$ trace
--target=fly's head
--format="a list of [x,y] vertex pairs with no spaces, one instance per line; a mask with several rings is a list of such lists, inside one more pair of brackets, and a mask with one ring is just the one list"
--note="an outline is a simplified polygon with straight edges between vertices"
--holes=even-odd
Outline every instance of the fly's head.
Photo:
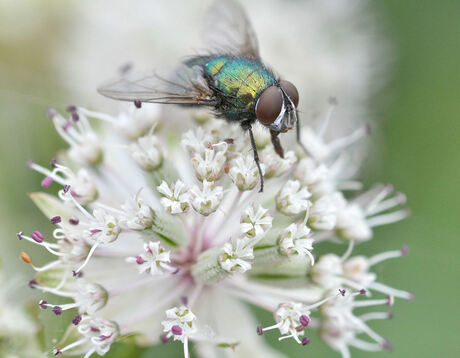
[[298,105],[299,97],[296,87],[289,81],[281,80],[277,85],[273,85],[264,90],[257,101],[255,109],[258,121],[273,131],[278,132],[286,132],[294,127],[297,121],[296,109]]

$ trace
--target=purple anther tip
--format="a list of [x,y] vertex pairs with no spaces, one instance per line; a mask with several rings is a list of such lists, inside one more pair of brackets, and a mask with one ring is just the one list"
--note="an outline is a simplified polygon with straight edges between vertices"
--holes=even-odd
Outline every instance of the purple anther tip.
[[343,296],[345,296],[346,290],[344,289],[339,289],[339,293]]
[[75,315],[72,320],[72,324],[77,325],[81,322],[82,318],[82,316],[80,315]]
[[36,230],[31,234],[31,238],[38,243],[42,243],[44,241],[44,237],[43,235],[40,231]]
[[134,104],[138,109],[142,107],[142,102],[140,100],[136,100],[135,99]]
[[176,325],[174,325],[173,327],[172,325],[171,331],[173,335],[182,335],[182,328],[180,326]]
[[79,220],[78,218],[70,217],[69,219],[69,223],[72,225],[77,225],[79,224]]
[[409,251],[409,246],[405,245],[401,248],[401,255],[404,256],[408,255]]
[[59,216],[55,216],[50,219],[51,224],[55,225],[61,222],[62,220],[63,219]]
[[33,280],[30,280],[28,284],[29,288],[35,289],[37,287],[38,283],[35,279],[31,279]]
[[299,319],[300,322],[303,327],[307,327],[308,326],[310,322],[310,318],[306,315],[301,315]]
[[23,238],[23,232],[21,231],[22,232],[18,232],[16,235],[19,240],[22,240]]
[[39,307],[44,310],[47,309],[48,305],[47,307],[47,301],[45,300],[41,300],[39,303]]
[[393,346],[389,340],[385,339],[382,343],[382,348],[387,351],[389,352],[393,351]]
[[167,336],[166,334],[162,334],[164,335],[160,335],[160,339],[162,343],[166,343],[165,344],[169,342],[170,340]]
[[188,304],[188,297],[186,296],[181,296],[181,301],[183,304],[183,305],[187,306]]
[[73,121],[76,122],[80,119],[79,114],[76,112],[72,112],[71,116]]
[[136,263],[140,265],[142,265],[145,261],[141,256],[137,256],[136,259]]
[[67,111],[71,113],[77,111],[77,106],[73,105],[69,105],[66,109]]
[[63,190],[65,194],[66,193],[70,190],[70,185],[67,184],[63,186]]
[[53,309],[53,313],[56,315],[61,315],[63,311],[61,307],[59,306],[54,306]]
[[50,161],[50,165],[52,168],[56,168],[57,163],[57,159],[56,158],[52,158]]
[[59,348],[55,348],[54,351],[54,355],[57,356],[62,354],[62,352]]
[[302,338],[301,342],[302,346],[305,346],[309,344],[311,340],[307,337],[306,336]]
[[368,292],[364,289],[361,289],[359,292],[359,294],[365,296],[367,293]]
[[387,305],[389,306],[393,306],[393,305],[395,301],[394,297],[391,295],[387,295],[386,300],[387,298]]
[[257,334],[260,336],[264,335],[263,334],[263,329],[262,325],[258,325],[257,328]]
[[41,183],[41,187],[44,188],[48,188],[53,182],[53,178],[48,176],[44,178]]

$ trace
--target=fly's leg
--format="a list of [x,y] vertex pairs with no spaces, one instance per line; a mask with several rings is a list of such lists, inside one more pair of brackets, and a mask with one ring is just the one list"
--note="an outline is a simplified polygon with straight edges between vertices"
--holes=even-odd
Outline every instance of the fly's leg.
[[284,158],[284,151],[281,145],[279,138],[278,139],[279,132],[278,132],[271,130],[270,132],[271,136],[271,140],[274,147],[276,153],[282,158]]
[[308,154],[308,151],[304,145],[301,140],[300,126],[300,122],[299,118],[298,111],[296,111],[296,118],[297,116],[296,124],[296,134],[297,142],[301,147],[305,153],[306,154]]
[[243,130],[247,130],[249,133],[251,144],[253,151],[254,156],[254,160],[258,169],[260,178],[260,188],[259,192],[263,192],[264,184],[263,174],[260,166],[260,162],[258,152],[256,146],[251,124],[247,122],[243,122],[242,125]]

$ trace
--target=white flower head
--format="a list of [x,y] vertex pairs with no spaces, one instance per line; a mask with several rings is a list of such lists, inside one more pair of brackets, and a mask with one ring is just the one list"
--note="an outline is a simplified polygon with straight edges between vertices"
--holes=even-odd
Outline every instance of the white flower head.
[[247,236],[253,238],[260,238],[267,232],[271,229],[272,225],[273,217],[267,214],[268,210],[259,205],[257,207],[254,205],[250,205],[245,209],[241,218],[241,225],[240,223],[241,232]]
[[280,190],[276,197],[276,204],[279,211],[285,215],[297,215],[307,210],[311,206],[311,202],[308,200],[311,196],[311,194],[306,187],[302,187],[300,182],[296,180],[288,180],[283,186]]
[[137,164],[143,169],[147,171],[152,171],[158,168],[162,164],[163,160],[163,155],[161,150],[159,146],[159,142],[157,138],[152,134],[146,136],[138,138],[137,141],[131,144],[130,147],[132,157]]
[[311,237],[311,231],[306,225],[302,224],[299,225],[294,223],[289,226],[281,236],[279,239],[280,252],[287,256],[298,255],[301,257],[305,257],[308,256],[312,265],[314,264],[314,258],[311,252],[313,249],[312,245],[314,241]]
[[[241,191],[245,191],[254,189],[260,179],[258,169],[253,157],[252,154],[246,155],[248,156],[239,155],[230,162],[229,176],[233,182],[237,187]],[[265,170],[265,165],[262,162],[260,165],[263,174]]]
[[101,285],[83,281],[82,279],[77,282],[77,290],[74,299],[78,308],[80,314],[85,314],[92,315],[106,305],[108,298],[108,293]]
[[209,182],[205,179],[202,185],[202,190],[198,186],[194,186],[190,191],[191,197],[191,204],[195,211],[205,216],[209,215],[217,210],[223,198],[224,194],[223,187],[221,186],[215,186],[214,182]]
[[135,257],[129,257],[125,260],[130,263],[135,263],[138,267],[139,273],[147,273],[153,276],[161,275],[167,272],[171,273],[176,271],[176,269],[170,265],[171,260],[170,257],[170,251],[166,251],[161,245],[160,242],[155,242],[151,241],[144,244],[144,252]]
[[252,265],[252,261],[254,258],[253,250],[252,246],[248,244],[248,240],[240,238],[232,242],[228,242],[223,246],[221,254],[219,258],[220,265],[225,271],[230,272],[236,272],[243,273],[251,269]]
[[168,185],[164,180],[157,188],[158,192],[164,196],[160,201],[162,205],[166,211],[172,214],[177,214],[186,212],[189,208],[190,195],[186,186],[181,180],[177,180],[174,184]]

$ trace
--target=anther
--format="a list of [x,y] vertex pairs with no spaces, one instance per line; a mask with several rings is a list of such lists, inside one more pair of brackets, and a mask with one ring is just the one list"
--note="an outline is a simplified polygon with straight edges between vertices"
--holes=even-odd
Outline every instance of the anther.
[[409,247],[406,245],[404,245],[401,249],[401,256],[405,256],[408,255],[409,251]]
[[305,337],[302,338],[301,342],[302,346],[305,346],[309,344],[310,343],[310,339],[309,338],[305,336]]
[[69,105],[66,109],[68,112],[72,113],[77,111],[77,107],[74,105]]
[[78,218],[70,217],[69,219],[69,223],[72,225],[77,225],[79,224],[79,220]]
[[44,241],[44,237],[40,231],[36,230],[32,233],[31,238],[38,243],[42,243]]
[[39,307],[44,310],[47,309],[48,305],[47,307],[47,301],[45,300],[41,300],[39,303]]
[[61,222],[62,220],[60,216],[55,216],[50,219],[51,224],[55,225]]
[[60,306],[54,306],[53,309],[53,313],[56,315],[61,315],[63,310],[62,309]]
[[176,325],[173,325],[171,329],[171,333],[174,335],[182,335],[182,328],[180,326]]
[[308,326],[310,322],[310,318],[306,315],[301,315],[299,319],[299,321],[303,327],[307,327]]
[[264,335],[263,334],[263,329],[262,325],[258,325],[257,328],[257,334],[260,336]]
[[382,343],[382,348],[387,351],[390,352],[393,350],[393,347],[390,341],[386,339],[384,339],[384,341]]
[[63,190],[65,194],[66,193],[70,190],[70,185],[67,184],[63,186]]
[[368,292],[364,289],[361,289],[359,292],[359,294],[365,296],[367,293]]
[[53,108],[48,108],[46,111],[46,115],[49,119],[53,119],[57,114],[57,111]]
[[77,122],[80,118],[78,113],[77,112],[73,112],[71,116],[72,116],[72,120],[75,122]]
[[345,296],[346,290],[344,289],[339,289],[339,293],[343,296]]
[[141,256],[137,256],[136,259],[136,263],[140,265],[142,265],[145,261]]
[[56,168],[57,166],[57,160],[56,158],[52,158],[50,161],[50,165],[52,168]]
[[82,318],[82,316],[80,315],[75,315],[72,320],[72,324],[77,325],[81,322]]
[[134,103],[135,107],[139,109],[140,108],[142,107],[142,102],[139,100],[135,100]]
[[181,296],[181,298],[180,298],[182,303],[184,304],[182,305],[188,306],[188,300],[187,296]]
[[46,176],[42,181],[41,183],[41,187],[44,188],[48,188],[53,182],[53,178],[48,176]]
[[390,295],[387,295],[386,300],[387,298],[387,305],[389,306],[393,306],[395,299],[394,301],[394,296]]
[[160,335],[160,339],[162,343],[167,344],[165,343],[169,343],[170,339],[168,338],[166,334],[162,334],[164,335]]
[[29,255],[25,252],[21,252],[20,257],[25,263],[30,264],[32,263],[32,261]]
[[58,348],[54,348],[53,353],[55,356],[61,355],[62,353],[62,351]]
[[30,280],[28,284],[29,288],[33,289],[37,288],[38,283],[35,279],[31,279],[33,280]]
[[18,232],[16,235],[19,240],[22,240],[23,238],[23,232]]

